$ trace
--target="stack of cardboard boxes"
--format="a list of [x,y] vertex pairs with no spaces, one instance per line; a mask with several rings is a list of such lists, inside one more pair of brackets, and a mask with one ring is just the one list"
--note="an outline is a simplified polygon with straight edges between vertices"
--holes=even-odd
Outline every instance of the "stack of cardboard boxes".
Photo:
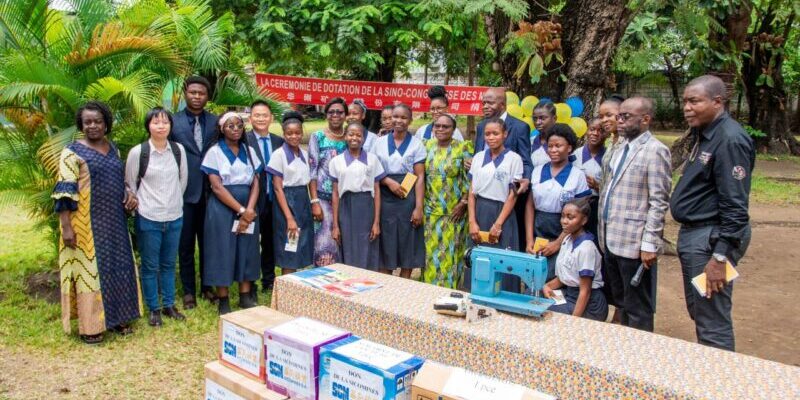
[[205,364],[205,400],[282,400],[289,399],[312,400],[481,400],[498,399],[521,400],[549,400],[554,398],[517,385],[506,383],[461,369],[425,361],[415,355],[360,338],[338,328],[307,318],[294,318],[266,307],[257,307],[224,315],[220,320],[219,360]]

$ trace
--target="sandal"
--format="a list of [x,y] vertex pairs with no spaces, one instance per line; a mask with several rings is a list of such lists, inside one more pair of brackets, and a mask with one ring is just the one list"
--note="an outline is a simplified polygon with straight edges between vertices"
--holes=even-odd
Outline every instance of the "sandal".
[[132,326],[125,324],[121,324],[123,325],[120,325],[110,329],[112,331],[122,336],[125,336],[133,333],[133,329]]
[[103,342],[104,338],[102,333],[94,335],[80,335],[81,340],[86,344],[90,345],[94,345],[99,344]]

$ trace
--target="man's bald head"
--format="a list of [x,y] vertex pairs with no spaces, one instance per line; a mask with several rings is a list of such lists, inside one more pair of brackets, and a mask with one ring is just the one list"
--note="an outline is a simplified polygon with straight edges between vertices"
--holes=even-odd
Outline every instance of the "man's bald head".
[[636,96],[626,100],[621,104],[629,103],[633,108],[637,114],[642,115],[647,115],[653,118],[655,110],[654,106],[654,102],[650,99],[645,97],[640,96]]
[[484,93],[482,101],[483,109],[483,114],[485,118],[500,117],[506,110],[506,104],[505,89],[501,87],[497,87],[493,88],[490,88]]
[[727,90],[724,82],[719,77],[711,75],[704,75],[691,80],[687,86],[687,88],[694,87],[698,88],[711,99],[719,98],[724,102],[727,97]]
[[625,100],[620,106],[620,111],[618,117],[618,127],[621,133],[630,140],[637,137],[648,130],[654,115],[654,104],[652,100],[648,98],[637,96]]

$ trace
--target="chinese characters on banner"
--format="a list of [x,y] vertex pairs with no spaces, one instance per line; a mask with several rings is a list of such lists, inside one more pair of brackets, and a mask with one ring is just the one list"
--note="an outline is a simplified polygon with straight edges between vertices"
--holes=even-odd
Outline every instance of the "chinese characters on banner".
[[[298,77],[268,74],[256,74],[256,81],[257,85],[277,95],[283,101],[291,103],[313,105],[323,105],[333,97],[342,97],[349,103],[357,99],[363,101],[369,109],[381,109],[385,106],[401,102],[407,104],[416,112],[428,112],[430,107],[430,100],[427,95],[430,85],[361,81],[336,80]],[[488,87],[464,86],[446,86],[451,114],[466,115],[482,115],[481,97]]]

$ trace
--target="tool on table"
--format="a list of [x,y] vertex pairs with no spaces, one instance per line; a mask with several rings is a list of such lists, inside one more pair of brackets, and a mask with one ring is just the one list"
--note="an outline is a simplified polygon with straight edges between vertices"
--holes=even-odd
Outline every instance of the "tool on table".
[[467,311],[466,318],[469,323],[472,323],[480,321],[490,317],[496,313],[496,310],[490,307],[472,303],[470,302],[467,306]]
[[453,292],[448,296],[438,298],[434,303],[434,309],[437,313],[462,317],[467,316],[467,310],[468,302],[463,293]]
[[[477,246],[468,250],[465,255],[465,266],[471,269],[471,294],[470,299],[473,304],[489,306],[498,310],[536,317],[540,317],[550,306],[554,304],[554,300],[541,297],[540,292],[546,283],[547,273],[547,261],[545,257],[513,251],[481,246]],[[501,283],[505,275],[518,276],[534,296],[501,290]]]

